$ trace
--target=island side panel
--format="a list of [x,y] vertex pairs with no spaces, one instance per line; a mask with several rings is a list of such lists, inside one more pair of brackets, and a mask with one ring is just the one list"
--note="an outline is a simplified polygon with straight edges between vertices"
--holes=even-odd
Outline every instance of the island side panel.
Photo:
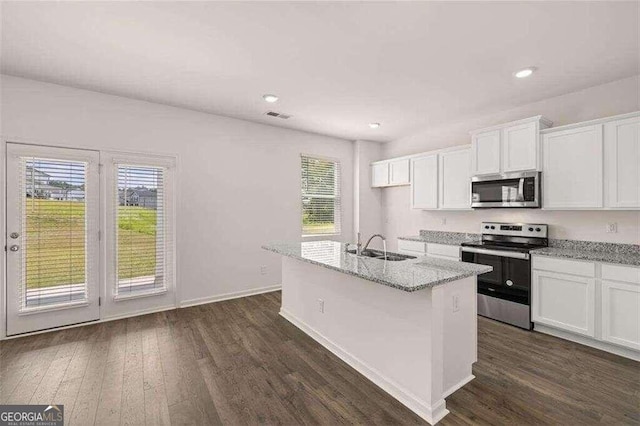
[[[477,277],[473,276],[449,283],[441,287],[443,291],[444,325],[444,396],[446,397],[474,378],[472,371],[472,364],[477,361],[477,307],[476,303],[477,287]],[[454,301],[457,297],[457,308]]]
[[[440,306],[434,310],[432,306],[432,288],[413,292],[407,292],[295,259],[283,258],[282,306],[281,314],[428,421],[435,423],[447,413],[443,397],[443,375],[445,358],[443,354],[444,308]],[[443,290],[437,287],[438,305],[442,304]],[[324,312],[320,311],[322,300]]]

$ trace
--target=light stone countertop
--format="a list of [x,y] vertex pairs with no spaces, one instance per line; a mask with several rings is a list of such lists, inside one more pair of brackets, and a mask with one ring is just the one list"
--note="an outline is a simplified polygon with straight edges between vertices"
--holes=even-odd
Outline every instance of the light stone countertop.
[[464,242],[480,241],[481,237],[479,234],[455,232],[439,231],[421,230],[419,235],[398,237],[398,239],[403,240],[415,241],[429,243],[449,245],[459,245]]
[[532,255],[555,257],[623,265],[634,266],[640,266],[640,249],[638,245],[605,243],[585,241],[557,240],[550,240],[550,246],[531,251]]
[[411,292],[444,284],[450,282],[492,271],[491,266],[422,257],[400,261],[393,261],[357,256],[353,254],[345,253],[344,244],[334,241],[311,241],[291,243],[276,243],[262,246],[262,248],[269,251],[364,279],[401,290]]

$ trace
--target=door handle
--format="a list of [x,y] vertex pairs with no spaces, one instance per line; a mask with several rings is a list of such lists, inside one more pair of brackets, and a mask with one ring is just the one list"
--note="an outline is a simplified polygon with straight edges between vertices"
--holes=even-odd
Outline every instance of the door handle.
[[15,252],[17,252],[20,248],[20,246],[18,245],[14,245],[10,246],[10,251]]
[[17,239],[19,237],[19,233],[15,232],[12,232],[10,235],[11,238],[13,239]]

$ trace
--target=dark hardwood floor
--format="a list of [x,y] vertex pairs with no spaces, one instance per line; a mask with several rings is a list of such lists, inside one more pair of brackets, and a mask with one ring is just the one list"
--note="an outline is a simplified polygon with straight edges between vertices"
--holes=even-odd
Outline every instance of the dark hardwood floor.
[[[427,424],[414,414],[278,315],[280,292],[65,330],[0,342],[0,403],[64,403],[66,422],[79,425],[100,424],[299,424]],[[629,360],[546,335],[524,331],[481,318],[479,322],[479,362],[473,367],[476,379],[449,397],[446,405],[451,412],[440,424],[506,424],[531,425],[640,424],[640,364]]]

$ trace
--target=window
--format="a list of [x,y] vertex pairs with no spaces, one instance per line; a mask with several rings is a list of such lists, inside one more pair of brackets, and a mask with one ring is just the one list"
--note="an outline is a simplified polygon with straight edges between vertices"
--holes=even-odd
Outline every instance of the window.
[[16,239],[22,234],[23,245],[22,250],[23,263],[22,272],[23,290],[20,305],[22,310],[45,306],[88,301],[87,281],[88,277],[87,265],[91,264],[87,247],[87,225],[95,226],[95,222],[89,224],[86,212],[85,187],[87,179],[86,162],[28,157],[20,157],[23,178],[22,193],[20,199],[21,205],[22,231],[14,235]]
[[163,165],[137,164],[114,162],[115,183],[113,205],[115,255],[114,292],[116,299],[165,292],[172,281],[172,267],[173,239],[171,230],[170,187],[168,183],[168,167]]
[[311,157],[302,155],[301,160],[302,216],[302,236],[334,234],[340,234],[341,205],[340,190],[340,163],[334,160]]

